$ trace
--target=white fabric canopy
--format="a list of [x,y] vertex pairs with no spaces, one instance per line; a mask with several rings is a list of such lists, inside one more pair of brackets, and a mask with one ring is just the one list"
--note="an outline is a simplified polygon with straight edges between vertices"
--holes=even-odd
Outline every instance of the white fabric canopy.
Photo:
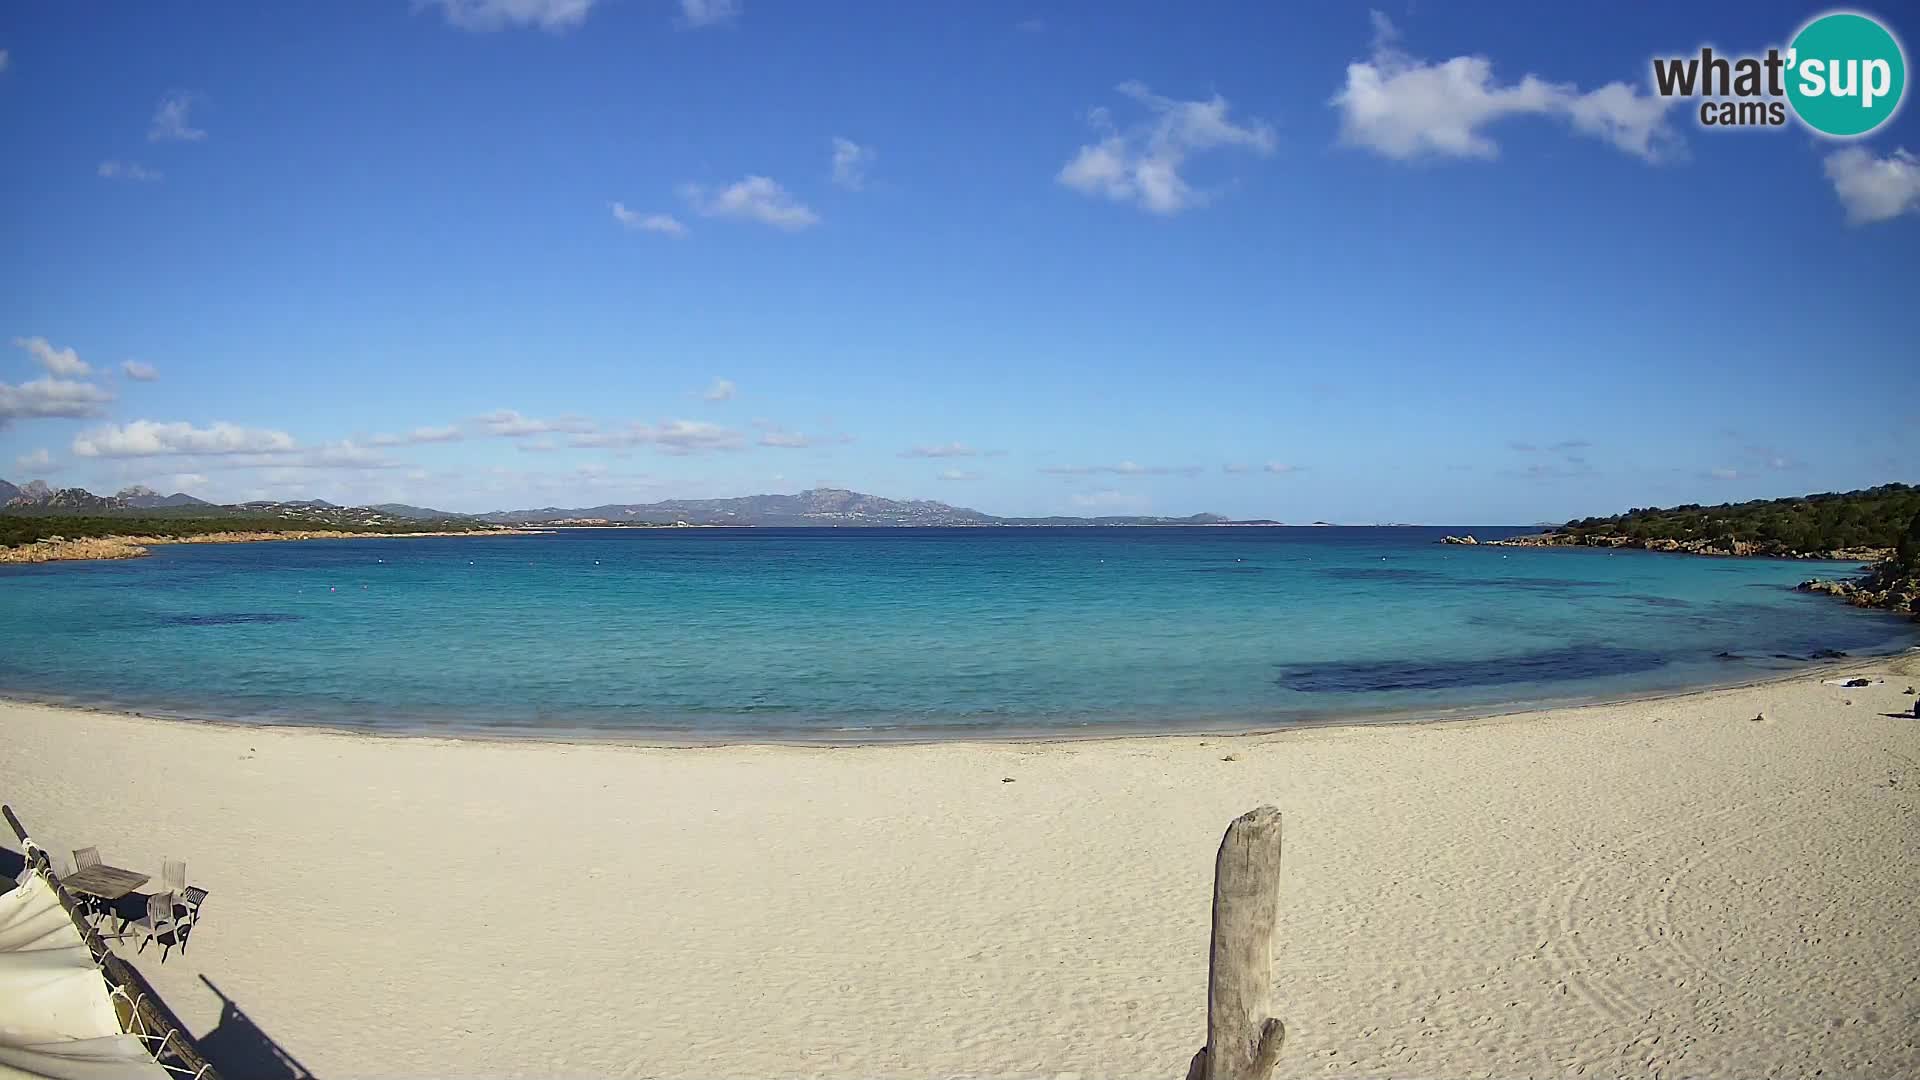
[[38,873],[29,873],[24,884],[0,896],[0,1080],[29,1077],[63,1080],[163,1080],[170,1074],[151,1057],[138,1037],[122,1032],[106,982],[81,935],[50,886]]

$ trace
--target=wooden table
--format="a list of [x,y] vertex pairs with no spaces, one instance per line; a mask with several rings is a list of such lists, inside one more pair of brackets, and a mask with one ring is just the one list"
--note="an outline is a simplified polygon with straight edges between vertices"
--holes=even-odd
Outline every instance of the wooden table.
[[108,901],[119,900],[140,887],[150,880],[150,875],[103,864],[97,864],[77,871],[61,879],[61,883],[71,891],[82,893]]

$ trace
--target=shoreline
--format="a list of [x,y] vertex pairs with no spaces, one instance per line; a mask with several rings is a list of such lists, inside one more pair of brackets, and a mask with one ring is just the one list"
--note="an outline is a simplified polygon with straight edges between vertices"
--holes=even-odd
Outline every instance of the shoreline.
[[1920,662],[1920,644],[1891,651],[1799,660],[1796,667],[1744,679],[1626,693],[1527,700],[1435,710],[1407,709],[1362,712],[1264,726],[1170,727],[1144,730],[1114,722],[1045,729],[1004,726],[1003,730],[985,730],[986,725],[956,725],[954,734],[942,735],[923,727],[824,729],[814,736],[777,732],[762,735],[703,735],[681,729],[493,726],[460,728],[417,725],[387,728],[342,726],[336,723],[189,715],[139,709],[116,704],[93,705],[59,698],[24,696],[0,690],[0,708],[19,706],[192,728],[303,733],[377,742],[469,743],[504,746],[537,745],[586,748],[605,747],[668,751],[742,748],[843,750],[873,747],[1000,746],[1046,746],[1167,739],[1254,739],[1302,732],[1467,724],[1544,712],[1641,705],[1788,684],[1852,666]]
[[1920,1010],[1920,988],[1899,959],[1920,948],[1920,722],[1910,718],[1920,654],[1840,664],[1755,686],[1446,722],[1309,727],[1269,734],[841,747],[730,745],[692,754],[628,745],[347,737],[311,730],[190,724],[0,703],[5,794],[51,852],[96,845],[108,863],[152,873],[171,857],[212,897],[188,951],[115,947],[141,970],[228,1076],[252,1075],[205,1036],[241,1014],[251,1035],[320,1076],[382,1075],[945,1076],[1177,1076],[1204,1037],[1212,864],[1226,821],[1262,803],[1279,807],[1287,828],[1273,974],[1288,1075],[1901,1075],[1920,1072],[1920,1049],[1906,1020]]
[[45,539],[26,544],[0,548],[0,565],[33,565],[51,562],[121,560],[150,556],[149,547],[179,545],[272,542],[291,542],[340,539],[466,537],[540,535],[550,531],[536,528],[505,527],[496,529],[455,531],[383,532],[361,532],[342,530],[233,531],[176,536],[115,535],[66,539]]

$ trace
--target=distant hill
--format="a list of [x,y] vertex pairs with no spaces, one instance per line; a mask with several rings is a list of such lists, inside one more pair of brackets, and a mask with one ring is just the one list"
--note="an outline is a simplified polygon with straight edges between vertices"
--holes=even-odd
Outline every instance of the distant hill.
[[1179,517],[1131,516],[1081,517],[1000,517],[931,500],[896,500],[843,489],[820,488],[789,495],[758,495],[732,498],[510,510],[472,516],[395,502],[351,508],[322,500],[256,501],[221,506],[181,493],[163,496],[144,486],[127,487],[114,496],[97,496],[77,487],[51,492],[39,481],[24,486],[4,485],[4,512],[13,515],[161,516],[171,520],[237,517],[279,519],[299,528],[386,528],[397,522],[426,522],[500,525],[555,524],[607,524],[640,526],[883,527],[1023,527],[1273,525],[1271,520],[1236,521],[1214,513]]
[[164,508],[187,506],[210,506],[214,504],[180,492],[163,496],[151,489],[138,485],[123,488],[115,497],[129,507],[141,509]]
[[1233,522],[1219,515],[1203,514],[1179,518],[1140,516],[1088,518],[1072,517],[1006,518],[930,500],[896,500],[842,489],[818,488],[791,495],[761,495],[709,500],[673,500],[635,504],[608,504],[592,507],[523,509],[478,515],[479,520],[504,524],[574,523],[603,522],[612,524],[795,527],[903,527],[1161,525],[1275,524],[1269,521]]
[[372,505],[366,508],[397,518],[414,520],[464,518],[472,515],[397,503],[382,503]]

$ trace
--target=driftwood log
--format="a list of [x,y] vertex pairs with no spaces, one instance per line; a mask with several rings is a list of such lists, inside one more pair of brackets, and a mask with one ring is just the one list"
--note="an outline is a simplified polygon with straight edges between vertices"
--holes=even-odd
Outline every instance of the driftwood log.
[[1209,973],[1207,1042],[1192,1059],[1187,1080],[1268,1080],[1274,1071],[1284,1039],[1284,1024],[1271,1015],[1273,942],[1277,931],[1278,891],[1282,846],[1282,820],[1279,810],[1269,806],[1257,808],[1229,824],[1216,858]]

